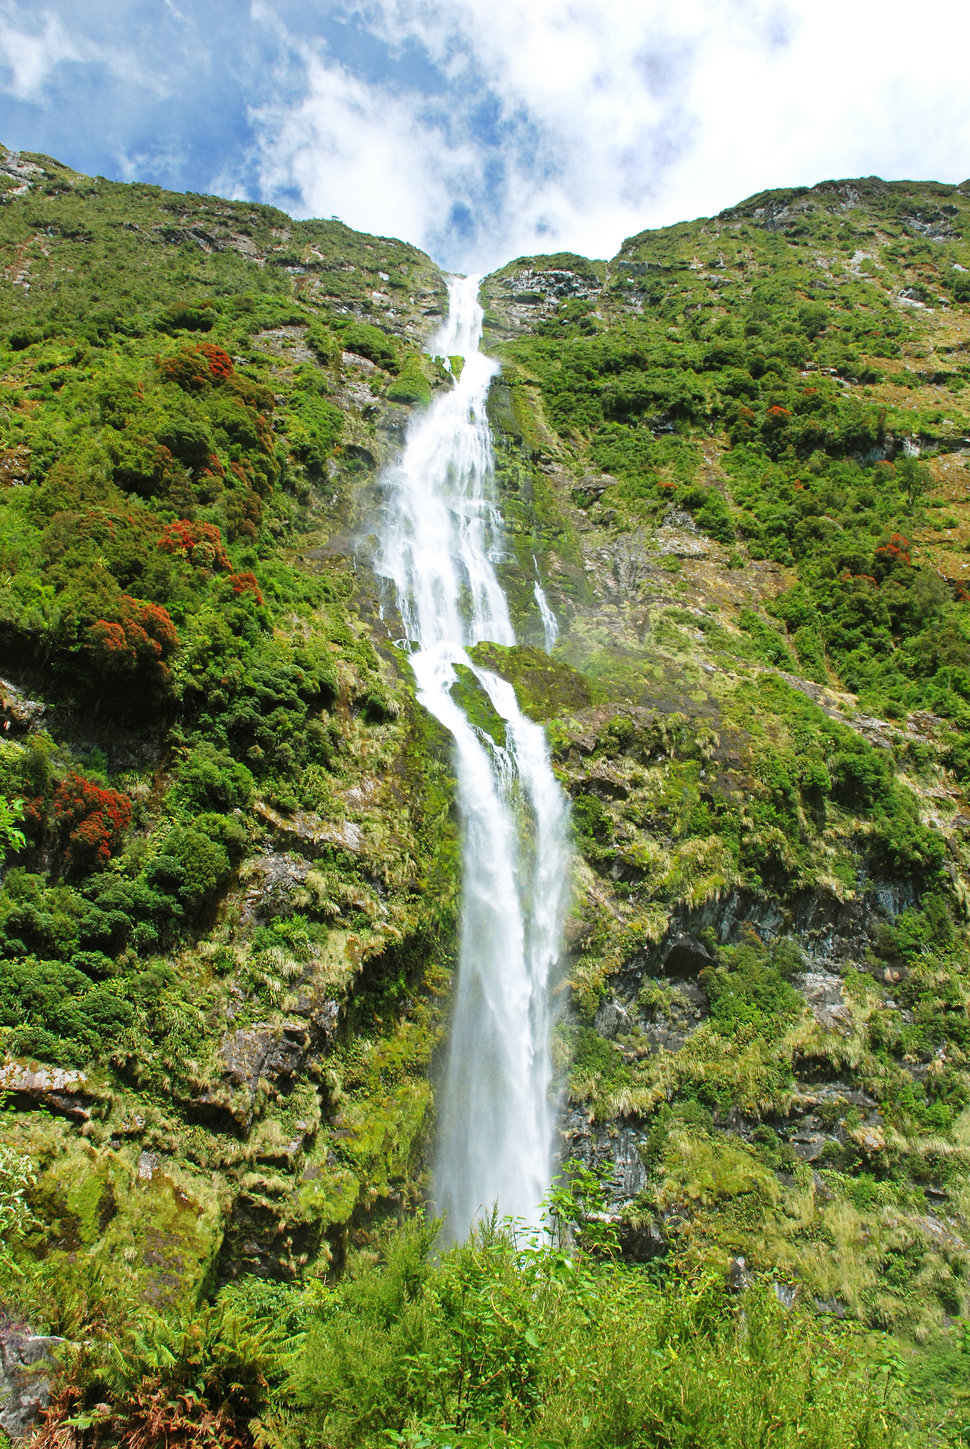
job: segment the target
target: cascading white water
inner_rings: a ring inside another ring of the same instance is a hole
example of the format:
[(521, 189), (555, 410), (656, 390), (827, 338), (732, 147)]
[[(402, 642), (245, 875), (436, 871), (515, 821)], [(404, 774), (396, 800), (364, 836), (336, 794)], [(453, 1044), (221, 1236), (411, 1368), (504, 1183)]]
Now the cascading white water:
[(545, 652), (551, 653), (558, 639), (560, 626), (542, 588), (538, 575), (538, 563), (533, 555), (533, 562), (537, 575), (534, 585), (534, 597), (539, 610), (543, 626)]
[[(463, 900), (461, 946), (447, 1063), (440, 1089), (433, 1196), (451, 1237), (459, 1238), (496, 1203), (500, 1214), (535, 1223), (552, 1174), (553, 1105), (550, 1099), (551, 981), (559, 954), (568, 878), (567, 807), (551, 769), (543, 731), (520, 712), (511, 685), (471, 661), (465, 649), (485, 639), (509, 646), (516, 641), (496, 567), (502, 551), (501, 519), (494, 500), (494, 472), (485, 401), (497, 365), (478, 350), (482, 321), (477, 278), (455, 278), (449, 286), (450, 316), (428, 350), (443, 357), (463, 356), (464, 364), (454, 387), (411, 421), (401, 459), (386, 472), (387, 504), (377, 561), (377, 571), (392, 583), (407, 639), (417, 646), (411, 657), (421, 703), (452, 733), (456, 748), (458, 796), (463, 825)], [(506, 727), (499, 743), (471, 723), (452, 694), (461, 665), (470, 671)]]

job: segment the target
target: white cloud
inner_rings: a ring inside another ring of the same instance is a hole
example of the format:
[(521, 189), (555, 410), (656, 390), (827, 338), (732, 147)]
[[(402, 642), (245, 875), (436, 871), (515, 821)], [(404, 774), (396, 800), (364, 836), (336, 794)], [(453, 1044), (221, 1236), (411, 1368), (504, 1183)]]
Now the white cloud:
[(260, 155), (261, 184), (267, 195), (279, 194), (281, 181), (300, 190), (307, 213), (320, 216), (337, 214), (359, 229), (386, 233), (389, 228), (406, 238), (425, 236), (435, 217), (447, 214), (452, 194), (461, 184), (461, 175), (477, 165), (471, 148), (450, 151), (437, 127), (422, 118), (417, 108), (357, 79), (341, 66), (326, 66), (313, 56), (306, 58), (306, 91), (298, 104), (256, 111), (255, 119), (265, 138)]
[(0, 62), (9, 74), (7, 89), (17, 100), (34, 100), (40, 96), (51, 73), (63, 62), (82, 58), (80, 51), (64, 30), (58, 18), (48, 12), (44, 17), (41, 31), (32, 32), (19, 27), (11, 17), (11, 11), (5, 10), (0, 16)]
[[(68, 63), (100, 69), (136, 94), (163, 94), (164, 83), (157, 69), (143, 62), (136, 49), (125, 37), (127, 16), (120, 15), (115, 7), (113, 19), (94, 9), (82, 18), (82, 26), (75, 25), (69, 30), (54, 10), (49, 9), (33, 17), (33, 27), (29, 29), (22, 24), (23, 7), (0, 1), (0, 72), (7, 71), (6, 91), (13, 99), (35, 103), (44, 101), (59, 79), (57, 72)], [(83, 31), (83, 24), (103, 32), (103, 39), (96, 41)], [(103, 118), (78, 116), (78, 129), (83, 131), (87, 119), (96, 123)]]
[[(712, 212), (764, 187), (811, 183), (830, 176), (870, 174), (960, 179), (970, 168), (970, 105), (964, 79), (944, 61), (970, 39), (970, 11), (941, 0), (924, 0), (917, 21), (902, 0), (794, 0), (678, 0), (546, 0), (368, 0), (343, 12), (400, 56), (408, 45), (421, 47), (447, 82), (450, 114), (445, 126), (423, 91), (365, 79), (328, 60), (324, 45), (293, 42), (292, 54), (305, 71), (302, 99), (288, 111), (259, 112), (264, 183), (271, 192), (297, 186), (310, 212), (337, 212), (354, 225), (399, 233), (426, 246), (447, 245), (448, 206), (463, 202), (475, 211), (480, 233), (465, 255), (465, 264), (494, 263), (520, 251), (565, 247), (607, 255), (633, 230)], [(482, 139), (473, 112), (486, 97), (493, 107), (495, 135)], [(504, 172), (489, 216), (483, 206), (493, 163)], [(266, 0), (257, 0), (264, 21), (273, 14)]]
[(44, 149), (65, 148), (73, 165), (113, 163), (115, 175), (163, 174), (169, 184), (261, 195), (301, 214), (339, 214), (353, 226), (405, 236), (450, 265), (487, 268), (521, 252), (566, 248), (609, 256), (632, 231), (714, 212), (762, 189), (858, 174), (960, 180), (970, 171), (970, 97), (956, 59), (970, 47), (970, 8), (945, 0), (923, 0), (917, 15), (904, 0), (549, 0), (292, 0), (236, 0), (231, 6), (206, 0), (39, 0), (0, 0), (0, 80), (12, 121), (25, 102), (21, 135)]

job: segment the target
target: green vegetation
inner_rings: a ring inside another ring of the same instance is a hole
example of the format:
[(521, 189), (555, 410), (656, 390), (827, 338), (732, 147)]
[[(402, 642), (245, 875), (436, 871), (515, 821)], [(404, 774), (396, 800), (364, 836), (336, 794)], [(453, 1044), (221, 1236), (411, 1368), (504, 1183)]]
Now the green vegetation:
[[(448, 742), (417, 706), (406, 657), (390, 643), (360, 539), (373, 528), (379, 474), (408, 407), (425, 407), (450, 375), (420, 351), (443, 306), (443, 279), (413, 247), (256, 206), (95, 181), (33, 156), (0, 201), (0, 708), (0, 1092), (0, 1289), (11, 1313), (68, 1340), (37, 1446), (279, 1446), (917, 1445), (965, 1442), (970, 1212), (970, 941), (967, 933), (970, 502), (966, 456), (968, 207), (966, 188), (859, 182), (761, 196), (717, 218), (632, 237), (612, 261), (522, 257), (485, 282), (490, 342), (504, 363), (489, 400), (516, 647), (477, 644), (473, 663), (510, 679), (528, 713), (546, 724), (555, 770), (571, 799), (577, 861), (557, 1059), (575, 1162), (538, 1240), (495, 1222), (446, 1252), (420, 1214), (457, 914), (459, 860)], [(476, 728), (500, 740), (504, 727), (469, 671), (455, 689)], [(537, 576), (559, 619), (560, 641), (548, 656), (533, 593)]]
[[(908, 297), (917, 281), (938, 290), (948, 267), (970, 265), (966, 194), (955, 189), (937, 202), (942, 233), (938, 241), (892, 245), (876, 229), (914, 233), (927, 201), (900, 184), (860, 183), (847, 216), (834, 183), (791, 199), (782, 222), (768, 229), (755, 200), (717, 218), (631, 238), (607, 267), (604, 281), (567, 258), (519, 259), (487, 281), (491, 320), (499, 329), (503, 305), (524, 300), (515, 289), (525, 259), (540, 278), (563, 266), (585, 295), (581, 319), (572, 300), (553, 305), (540, 290), (532, 296), (538, 320), (529, 333), (500, 345), (513, 377), (539, 384), (544, 419), (586, 466), (611, 476), (599, 503), (629, 522), (659, 520), (672, 508), (685, 510), (704, 534), (725, 545), (743, 542), (749, 558), (774, 560), (794, 570), (792, 585), (769, 606), (785, 626), (803, 672), (825, 681), (826, 669), (861, 697), (862, 707), (884, 715), (929, 708), (965, 730), (970, 692), (965, 666), (969, 642), (963, 568), (947, 577), (922, 539), (930, 522), (926, 504), (934, 482), (934, 468), (905, 451), (911, 439), (941, 457), (967, 436), (965, 331), (952, 316), (898, 305), (895, 288)], [(702, 441), (713, 434), (728, 443), (715, 478), (706, 467)], [(931, 300), (944, 307), (959, 300), (935, 292)], [(873, 267), (859, 270), (863, 249)], [(911, 366), (884, 359), (913, 358)]]
[[(0, 205), (0, 248), (18, 264), (4, 274), (5, 323), (0, 331), (0, 670), (5, 732), (0, 748), (0, 842), (7, 861), (0, 886), (0, 1040), (14, 1105), (0, 1130), (5, 1162), (32, 1161), (30, 1250), (66, 1300), (87, 1275), (108, 1271), (109, 1291), (192, 1307), (206, 1286), (252, 1266), (284, 1276), (343, 1252), (348, 1224), (388, 1196), (419, 1197), (429, 1062), (455, 933), (456, 857), (447, 753), (417, 712), (408, 670), (361, 623), (354, 567), (329, 540), (350, 525), (357, 490), (372, 479), (387, 388), (412, 372), (443, 282), (417, 250), (328, 223), (297, 224), (272, 209), (89, 180), (45, 158), (28, 158), (30, 185)], [(385, 279), (395, 321), (389, 327), (375, 296)]]
[(502, 357), (505, 389), (493, 407), (507, 514), (530, 548), (563, 629), (546, 671), (490, 647), (489, 664), (514, 682), (548, 726), (557, 771), (570, 794), (580, 861), (570, 969), (573, 1013), (561, 1026), (560, 1060), (585, 1161), (623, 1160), (612, 1210), (629, 1254), (683, 1254), (696, 1265), (743, 1256), (750, 1266), (808, 1286), (816, 1302), (949, 1351), (948, 1319), (966, 1311), (968, 1060), (961, 1014), (968, 996), (966, 761), (970, 493), (965, 463), (968, 312), (952, 284), (970, 264), (970, 201), (964, 188), (868, 181), (758, 196), (719, 217), (635, 236), (604, 266), (564, 256), (519, 258), (485, 281), (490, 347)]
[(469, 1241), (444, 1253), (434, 1251), (436, 1225), (419, 1220), (382, 1233), (370, 1251), (353, 1256), (339, 1285), (313, 1280), (303, 1288), (247, 1278), (224, 1289), (213, 1306), (166, 1316), (110, 1300), (95, 1278), (60, 1308), (59, 1322), (74, 1334), (99, 1334), (65, 1351), (58, 1390), (36, 1444), (115, 1444), (129, 1448), (159, 1439), (193, 1447), (213, 1443), (295, 1449), (302, 1445), (502, 1446), (725, 1445), (908, 1446), (962, 1442), (967, 1398), (958, 1375), (961, 1353), (932, 1360), (936, 1377), (912, 1370), (885, 1339), (824, 1320), (797, 1303), (784, 1307), (775, 1284), (763, 1279), (732, 1290), (720, 1275), (689, 1270), (664, 1275), (615, 1262), (616, 1242), (597, 1222), (604, 1191), (595, 1178), (580, 1172), (572, 1187), (557, 1187), (547, 1233), (528, 1235), (490, 1221)]

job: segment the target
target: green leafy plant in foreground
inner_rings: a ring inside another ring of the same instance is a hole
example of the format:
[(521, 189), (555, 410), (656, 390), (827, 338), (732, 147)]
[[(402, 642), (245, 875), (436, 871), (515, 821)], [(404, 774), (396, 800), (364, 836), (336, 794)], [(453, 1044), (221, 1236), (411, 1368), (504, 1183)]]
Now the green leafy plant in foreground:
[(294, 1346), (266, 1324), (256, 1324), (221, 1303), (174, 1321), (152, 1315), (145, 1327), (131, 1331), (116, 1343), (75, 1345), (73, 1373), (61, 1391), (33, 1443), (35, 1449), (78, 1449), (87, 1445), (114, 1445), (135, 1449), (161, 1444), (189, 1449), (252, 1449), (259, 1416), (268, 1409), (273, 1392), (286, 1382)]
[(0, 795), (0, 862), (1, 864), (7, 852), (21, 850), (27, 841), (23, 830), (19, 828), (24, 816), (24, 808), (22, 799), (8, 800)]
[(297, 1377), (299, 1416), (290, 1426), (293, 1444), (439, 1446), (482, 1444), (537, 1446), (746, 1446), (766, 1445), (885, 1446), (907, 1442), (899, 1421), (899, 1388), (893, 1367), (868, 1362), (862, 1335), (827, 1326), (806, 1311), (782, 1309), (771, 1283), (759, 1283), (740, 1299), (727, 1289), (722, 1275), (702, 1271), (656, 1284), (645, 1270), (561, 1251), (492, 1222), (463, 1245), (432, 1258), (433, 1224), (414, 1224), (392, 1237), (381, 1266), (357, 1264), (344, 1283), (321, 1294), (317, 1320), (310, 1326)]
[(654, 1449), (796, 1449), (905, 1449), (960, 1440), (959, 1343), (940, 1353), (921, 1380), (885, 1336), (828, 1320), (798, 1299), (787, 1308), (768, 1276), (734, 1292), (721, 1268), (669, 1264), (663, 1271), (617, 1262), (605, 1183), (576, 1164), (550, 1195), (545, 1231), (488, 1218), (465, 1242), (443, 1250), (437, 1223), (420, 1217), (385, 1228), (352, 1256), (341, 1281), (283, 1284), (252, 1278), (228, 1285), (212, 1304), (163, 1316), (140, 1302), (119, 1303), (108, 1280), (94, 1273), (58, 1326), (69, 1335), (55, 1397), (31, 1449), (145, 1449), (160, 1444), (180, 1449), (377, 1449), (447, 1449), (476, 1445), (534, 1449), (608, 1449), (625, 1445)]

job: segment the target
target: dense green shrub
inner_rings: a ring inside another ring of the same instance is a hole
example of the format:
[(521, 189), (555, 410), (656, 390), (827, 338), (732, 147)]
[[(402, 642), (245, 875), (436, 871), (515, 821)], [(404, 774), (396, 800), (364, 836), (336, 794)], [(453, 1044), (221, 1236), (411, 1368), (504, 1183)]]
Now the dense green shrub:
[(387, 395), (390, 401), (411, 405), (419, 404), (426, 405), (431, 402), (431, 388), (420, 362), (416, 356), (412, 355), (407, 360), (398, 375), (388, 388)]
[(749, 1027), (770, 1039), (784, 1022), (798, 1015), (803, 1008), (803, 999), (786, 978), (801, 965), (798, 951), (790, 941), (783, 939), (772, 949), (768, 949), (753, 934), (743, 944), (720, 951), (718, 966), (703, 971), (701, 978), (711, 1006), (711, 1018), (718, 1030), (730, 1036)]
[(362, 322), (351, 322), (341, 328), (339, 334), (339, 341), (344, 350), (356, 353), (385, 368), (396, 371), (397, 357), (397, 350), (393, 342), (387, 335), (371, 324)]
[(769, 1283), (748, 1291), (740, 1307), (717, 1275), (673, 1278), (659, 1288), (643, 1270), (569, 1258), (555, 1247), (520, 1248), (507, 1234), (486, 1227), (476, 1239), (437, 1258), (430, 1257), (433, 1233), (417, 1225), (390, 1239), (379, 1267), (356, 1263), (341, 1286), (325, 1292), (309, 1325), (298, 1374), (299, 1417), (291, 1426), (293, 1444), (376, 1445), (390, 1438), (401, 1445), (555, 1445), (602, 1449), (621, 1444), (743, 1446), (772, 1443), (833, 1448), (901, 1444), (895, 1387), (878, 1371), (867, 1370), (859, 1344), (800, 1309), (784, 1311)]

